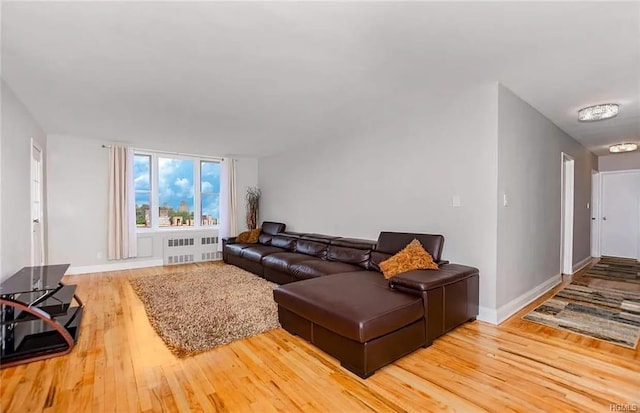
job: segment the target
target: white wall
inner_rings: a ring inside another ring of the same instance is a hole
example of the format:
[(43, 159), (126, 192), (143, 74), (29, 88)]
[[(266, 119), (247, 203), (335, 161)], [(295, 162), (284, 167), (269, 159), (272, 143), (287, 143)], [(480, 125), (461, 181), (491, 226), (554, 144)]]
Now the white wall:
[[(575, 159), (575, 173), (573, 263), (577, 264), (590, 256), (590, 211), (586, 208), (591, 199), (591, 170), (598, 168), (595, 156), (524, 101), (500, 84), (499, 89), (498, 153), (498, 191), (497, 304), (499, 308), (534, 290), (560, 274), (561, 212), (561, 153), (564, 152)], [(508, 196), (508, 207), (503, 206), (503, 194)]]
[[(95, 271), (109, 264), (114, 268), (124, 264), (107, 260), (107, 229), (108, 163), (109, 151), (101, 146), (112, 142), (60, 135), (49, 135), (48, 158), (49, 244), (49, 261), (53, 263), (71, 263), (72, 267), (82, 267), (88, 271), (95, 267)], [(244, 192), (248, 186), (257, 184), (257, 160), (246, 158), (238, 159), (238, 173), (237, 180), (239, 205), (238, 209), (244, 211)], [(152, 237), (153, 249), (151, 257), (141, 257), (126, 261), (124, 265), (129, 266), (148, 264), (162, 259), (162, 238), (165, 234), (146, 234), (139, 237)], [(170, 151), (217, 156), (211, 149), (185, 147), (181, 142), (180, 146), (145, 147), (145, 149)], [(240, 218), (239, 229), (244, 229), (244, 220)]]
[[(31, 156), (31, 137), (39, 145), (46, 155), (47, 141), (45, 133), (27, 109), (2, 79), (1, 86), (2, 112), (0, 177), (1, 199), (0, 216), (1, 220), (0, 241), (2, 248), (0, 254), (0, 280), (5, 279), (23, 267), (31, 265), (31, 222), (30, 207), (31, 203), (30, 180)], [(47, 224), (45, 219), (43, 230), (46, 238)], [(46, 212), (46, 198), (43, 206)], [(45, 171), (47, 166), (45, 161), (43, 167)], [(44, 184), (46, 189), (46, 178)]]
[[(443, 258), (478, 267), (480, 271), (480, 301), (482, 306), (491, 307), (495, 306), (497, 141), (497, 86), (493, 85), (469, 85), (426, 91), (412, 101), (396, 105), (390, 103), (384, 126), (373, 117), (362, 121), (360, 129), (355, 131), (340, 125), (328, 125), (324, 128), (332, 135), (314, 143), (259, 160), (259, 182), (262, 190), (261, 219), (283, 221), (290, 230), (375, 239), (382, 230), (439, 233), (446, 238)], [(453, 209), (451, 200), (454, 195), (460, 196), (461, 206)]]
[(598, 168), (600, 172), (609, 171), (640, 169), (640, 150), (635, 152), (618, 154), (602, 156), (598, 157)]

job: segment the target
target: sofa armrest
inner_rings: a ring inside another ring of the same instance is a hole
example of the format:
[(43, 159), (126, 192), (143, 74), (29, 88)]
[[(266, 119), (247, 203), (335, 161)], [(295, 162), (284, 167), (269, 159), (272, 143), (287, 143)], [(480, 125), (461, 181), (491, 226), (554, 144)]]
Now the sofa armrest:
[(235, 244), (236, 242), (236, 237), (223, 237), (222, 240), (223, 246), (229, 244)]
[(403, 273), (396, 276), (389, 280), (389, 286), (392, 288), (407, 291), (413, 290), (419, 292), (426, 291), (447, 285), (478, 274), (479, 272), (477, 268), (456, 264), (442, 264), (438, 270), (416, 270)]

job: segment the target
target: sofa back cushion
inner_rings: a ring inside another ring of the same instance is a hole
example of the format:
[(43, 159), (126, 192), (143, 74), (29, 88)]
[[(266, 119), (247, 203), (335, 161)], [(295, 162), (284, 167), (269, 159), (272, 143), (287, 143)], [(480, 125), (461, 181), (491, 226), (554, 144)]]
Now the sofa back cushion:
[(376, 241), (368, 240), (364, 239), (350, 238), (345, 238), (341, 237), (333, 240), (331, 240), (331, 245), (346, 247), (361, 249), (366, 250), (373, 250), (376, 245)]
[(296, 244), (296, 252), (320, 258), (325, 259), (327, 254), (328, 244), (326, 243), (319, 242), (306, 239), (299, 239)]
[(372, 251), (371, 253), (370, 268), (376, 271), (381, 272), (383, 272), (382, 271), (379, 266), (380, 263), (392, 257), (394, 255), (376, 251)]
[(283, 235), (275, 235), (271, 240), (271, 246), (282, 248), (288, 251), (294, 251), (296, 244), (296, 238), (291, 237)]
[(330, 245), (327, 251), (327, 260), (333, 261), (354, 264), (359, 266), (365, 269), (369, 269), (370, 265), (369, 264), (371, 250), (367, 249), (362, 249), (332, 245)]
[(268, 245), (270, 245), (273, 237), (273, 235), (262, 232), (259, 236), (258, 241), (259, 244)]
[(265, 221), (262, 224), (262, 233), (271, 235), (275, 235), (285, 230), (286, 226), (284, 223), (281, 223)]
[[(405, 247), (414, 239), (418, 239), (426, 251), (430, 253), (436, 263), (441, 260), (442, 251), (444, 243), (444, 239), (443, 235), (390, 232), (381, 232), (379, 236), (375, 251), (382, 253), (389, 254), (389, 256), (394, 255)], [(377, 263), (385, 259), (377, 261)]]

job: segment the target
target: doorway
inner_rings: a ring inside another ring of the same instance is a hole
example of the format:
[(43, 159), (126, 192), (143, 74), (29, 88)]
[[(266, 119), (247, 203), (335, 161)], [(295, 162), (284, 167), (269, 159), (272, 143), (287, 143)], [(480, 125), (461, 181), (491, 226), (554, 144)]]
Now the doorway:
[(562, 185), (561, 206), (562, 210), (561, 215), (561, 273), (569, 275), (573, 274), (573, 265), (572, 261), (573, 253), (573, 228), (574, 206), (574, 159), (565, 153), (562, 153), (561, 162), (561, 179)]
[(32, 139), (31, 142), (31, 235), (31, 258), (32, 266), (37, 266), (44, 265), (44, 245), (43, 222), (44, 215), (43, 212), (43, 189), (42, 150)]
[(600, 176), (597, 170), (592, 170), (591, 201), (590, 205), (591, 221), (591, 257), (598, 258), (600, 257), (600, 233), (599, 229), (600, 219)]
[(601, 201), (601, 237), (600, 246), (602, 255), (618, 257), (640, 259), (640, 170), (605, 172), (601, 173), (602, 196)]

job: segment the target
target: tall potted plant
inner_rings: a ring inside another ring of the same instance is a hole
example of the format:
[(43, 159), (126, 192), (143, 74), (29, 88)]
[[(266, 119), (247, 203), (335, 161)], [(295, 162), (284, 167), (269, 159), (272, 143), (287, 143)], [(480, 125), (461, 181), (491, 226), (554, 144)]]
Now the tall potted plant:
[(248, 230), (253, 230), (257, 228), (258, 217), (259, 207), (259, 202), (261, 195), (261, 190), (256, 187), (248, 187), (246, 194), (246, 222)]

